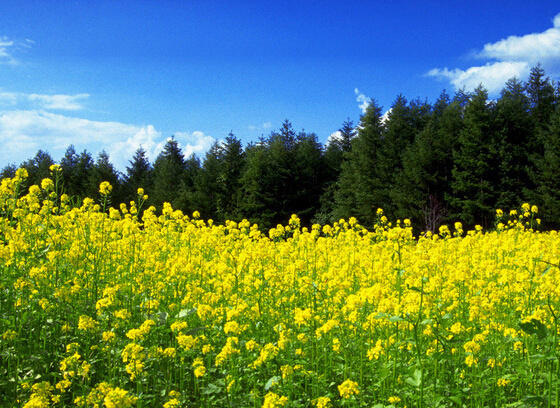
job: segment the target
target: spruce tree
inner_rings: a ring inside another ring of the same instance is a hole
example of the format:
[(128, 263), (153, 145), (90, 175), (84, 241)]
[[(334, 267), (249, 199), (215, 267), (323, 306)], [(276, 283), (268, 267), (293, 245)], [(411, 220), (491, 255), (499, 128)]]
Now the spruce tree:
[(102, 182), (109, 182), (112, 187), (110, 198), (111, 204), (118, 207), (124, 200), (121, 189), (121, 184), (119, 172), (115, 168), (111, 162), (109, 156), (104, 149), (99, 154), (88, 175), (87, 192), (87, 196), (91, 198), (101, 199), (99, 191), (99, 187)]
[(181, 182), (183, 179), (186, 168), (185, 160), (177, 140), (172, 136), (166, 143), (162, 151), (155, 160), (153, 172), (154, 176), (153, 182), (152, 203), (160, 212), (164, 202), (168, 202), (176, 209), (181, 209), (180, 200), (183, 186)]
[(28, 173), (28, 177), (25, 183), (29, 186), (34, 185), (40, 185), (42, 180), (46, 178), (51, 178), (50, 166), (54, 164), (54, 161), (48, 152), (42, 150), (38, 150), (35, 156), (31, 159), (27, 160), (19, 166), (26, 169)]
[(253, 223), (257, 223), (264, 229), (274, 226), (273, 223), (274, 214), (269, 207), (268, 182), (267, 178), (268, 174), (267, 151), (265, 141), (262, 137), (259, 142), (249, 144), (246, 149), (246, 163), (241, 176), (241, 188), (242, 194), (240, 200), (240, 210), (243, 217), (248, 219)]
[(371, 227), (375, 221), (377, 208), (389, 204), (384, 199), (383, 189), (384, 189), (383, 181), (379, 176), (376, 168), (378, 157), (383, 141), (385, 129), (382, 120), (381, 108), (377, 105), (376, 101), (370, 101), (365, 113), (361, 118), (358, 128), (358, 135), (352, 140), (352, 147), (347, 160), (342, 163), (341, 172), (334, 195), (335, 203), (332, 216), (336, 219), (341, 218), (357, 217), (360, 222)]
[(323, 191), (320, 197), (320, 207), (318, 211), (315, 215), (314, 222), (321, 224), (333, 223), (337, 220), (333, 218), (333, 213), (335, 206), (335, 192), (337, 187), (336, 183), (340, 176), (342, 164), (348, 157), (351, 150), (352, 142), (357, 133), (354, 123), (348, 118), (339, 130), (337, 137), (331, 138), (328, 142), (324, 151)]
[(492, 107), (488, 100), (488, 94), (485, 88), (478, 86), (472, 95), (464, 113), (463, 127), (459, 134), (458, 145), (453, 155), (454, 159), (453, 179), (452, 183), (453, 195), (451, 202), (456, 217), (469, 225), (480, 223), (484, 226), (488, 226), (494, 217), (493, 213), (497, 200), (496, 186), (499, 182), (497, 171), (498, 163), (498, 149), (494, 129)]
[(123, 186), (127, 202), (137, 199), (137, 192), (139, 188), (143, 188), (146, 193), (151, 194), (153, 177), (153, 168), (146, 155), (146, 151), (140, 146), (135, 152), (133, 158), (129, 162), (130, 165), (126, 167), (126, 173), (124, 177)]
[(499, 193), (496, 204), (497, 208), (514, 208), (528, 199), (528, 192), (534, 189), (530, 176), (530, 163), (528, 151), (528, 147), (531, 143), (531, 135), (534, 134), (530, 114), (530, 101), (525, 92), (525, 85), (517, 78), (508, 80), (496, 105), (496, 134), (498, 146), (498, 166), (495, 170), (499, 173), (499, 185), (495, 186)]
[(230, 132), (226, 139), (225, 143), (221, 144), (221, 155), (223, 162), (222, 172), (218, 181), (221, 193), (217, 198), (217, 210), (222, 220), (230, 219), (240, 221), (241, 219), (240, 207), (241, 187), (241, 178), (245, 164), (245, 153), (240, 140), (236, 138), (234, 134)]
[(543, 138), (544, 151), (543, 155), (537, 163), (538, 183), (534, 203), (539, 205), (545, 225), (549, 228), (559, 229), (560, 225), (560, 126), (560, 106), (553, 113), (550, 118), (550, 122), (546, 130), (543, 130)]
[(457, 136), (459, 124), (461, 120), (456, 103), (452, 103), (448, 95), (444, 91), (434, 105), (427, 124), (416, 136), (413, 143), (403, 154), (403, 170), (396, 182), (399, 194), (393, 196), (397, 206), (403, 214), (412, 219), (414, 225), (422, 230), (436, 231), (438, 227), (446, 221), (448, 207), (446, 199), (450, 191), (450, 185), (452, 162), (452, 153)]

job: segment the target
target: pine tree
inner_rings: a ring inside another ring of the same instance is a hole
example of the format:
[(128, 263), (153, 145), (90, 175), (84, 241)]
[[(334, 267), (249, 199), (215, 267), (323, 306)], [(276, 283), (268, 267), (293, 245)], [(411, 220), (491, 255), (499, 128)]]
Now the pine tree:
[(196, 204), (196, 210), (200, 212), (201, 216), (206, 219), (212, 219), (215, 221), (223, 221), (218, 219), (218, 199), (223, 195), (222, 188), (220, 181), (221, 174), (223, 173), (223, 157), (221, 143), (216, 140), (205, 156), (199, 176), (195, 181), (195, 191), (191, 195), (190, 201)]
[(496, 134), (498, 146), (498, 166), (495, 170), (499, 173), (499, 185), (494, 187), (500, 192), (496, 204), (497, 208), (515, 208), (528, 199), (527, 192), (534, 189), (530, 176), (530, 161), (527, 149), (531, 142), (531, 135), (534, 134), (530, 114), (530, 101), (525, 92), (525, 85), (514, 77), (506, 83), (506, 87), (502, 90), (500, 98), (496, 104)]
[(539, 200), (535, 203), (540, 206), (542, 217), (547, 227), (558, 229), (560, 226), (560, 125), (560, 106), (551, 115), (549, 127), (543, 133), (544, 153), (542, 157), (537, 163), (538, 167), (538, 183), (536, 199)]
[(240, 140), (236, 138), (231, 131), (224, 142), (221, 146), (223, 163), (222, 173), (218, 181), (222, 194), (217, 197), (217, 210), (222, 220), (230, 219), (240, 221), (242, 217), (240, 211), (241, 182), (241, 178), (245, 165), (245, 154)]
[(78, 197), (77, 180), (77, 172), (78, 156), (73, 145), (70, 145), (67, 149), (64, 156), (60, 159), (60, 164), (62, 171), (62, 177), (64, 189), (67, 194), (71, 197)]
[(15, 177), (15, 174), (18, 168), (15, 164), (11, 164), (7, 165), (1, 170), (0, 175), (0, 180), (1, 180), (5, 178), (11, 178)]
[(303, 225), (310, 225), (312, 217), (319, 211), (320, 199), (326, 180), (325, 167), (325, 161), (321, 144), (317, 141), (317, 135), (313, 133), (306, 133), (302, 131), (297, 137), (297, 142), (294, 154), (293, 182), (295, 187), (293, 197), (291, 197), (287, 217), (294, 213), (298, 215)]
[(461, 121), (458, 103), (452, 103), (448, 95), (444, 91), (434, 105), (428, 123), (416, 136), (413, 143), (403, 154), (403, 170), (396, 183), (399, 188), (399, 194), (394, 196), (398, 207), (402, 213), (412, 220), (414, 225), (425, 231), (436, 231), (438, 227), (446, 221), (448, 205), (445, 198), (449, 195), (452, 164), (452, 153)]
[(378, 158), (383, 140), (385, 130), (382, 121), (381, 109), (375, 101), (371, 101), (361, 119), (358, 128), (358, 135), (352, 140), (352, 147), (347, 160), (342, 163), (341, 172), (334, 195), (335, 199), (335, 204), (332, 216), (336, 219), (354, 216), (362, 223), (369, 226), (373, 225), (376, 217), (376, 209), (386, 204), (382, 192), (384, 187), (376, 168)]
[(109, 182), (113, 188), (110, 196), (111, 205), (117, 206), (125, 200), (122, 194), (120, 177), (118, 172), (110, 161), (109, 156), (104, 149), (98, 155), (96, 162), (92, 166), (88, 176), (87, 193), (87, 197), (101, 199), (99, 191), (99, 187), (102, 182)]
[(28, 173), (28, 177), (25, 183), (29, 186), (34, 185), (40, 185), (42, 180), (46, 178), (51, 178), (50, 166), (54, 164), (54, 161), (48, 152), (41, 150), (39, 150), (33, 158), (26, 161), (22, 163), (20, 167), (25, 168)]
[(529, 98), (531, 115), (537, 134), (542, 130), (547, 128), (550, 121), (550, 117), (555, 109), (556, 102), (554, 86), (549, 78), (545, 76), (545, 72), (539, 63), (537, 66), (532, 68), (527, 85), (527, 91)]
[(377, 161), (376, 171), (382, 181), (383, 187), (380, 192), (384, 201), (383, 210), (393, 218), (407, 218), (411, 217), (409, 206), (403, 202), (403, 195), (410, 195), (410, 191), (403, 186), (403, 155), (412, 145), (416, 137), (425, 127), (429, 120), (430, 107), (427, 103), (416, 100), (409, 103), (403, 96), (399, 95), (388, 114), (385, 124), (386, 130)]
[(268, 206), (269, 195), (267, 194), (268, 184), (267, 175), (268, 177), (267, 149), (265, 145), (265, 141), (262, 137), (258, 143), (252, 143), (248, 145), (245, 151), (246, 155), (246, 163), (241, 176), (241, 187), (240, 210), (243, 217), (248, 219), (253, 223), (257, 223), (263, 228), (269, 228), (273, 226), (273, 220), (274, 214)]
[(164, 202), (169, 202), (174, 209), (182, 209), (181, 196), (184, 195), (182, 182), (186, 169), (186, 164), (182, 152), (176, 139), (172, 136), (166, 143), (162, 151), (155, 160), (153, 172), (154, 176), (153, 184), (152, 203), (159, 210), (161, 210)]
[(452, 186), (453, 190), (453, 197), (451, 201), (456, 217), (466, 223), (471, 225), (477, 222), (486, 226), (490, 225), (497, 200), (496, 186), (499, 182), (496, 170), (498, 166), (498, 149), (494, 129), (492, 105), (488, 101), (488, 92), (480, 85), (474, 92), (464, 111), (464, 125), (459, 135), (457, 149), (453, 152), (454, 162)]
[(130, 165), (126, 167), (126, 174), (124, 178), (123, 186), (126, 197), (126, 201), (136, 200), (138, 188), (143, 188), (149, 195), (152, 189), (153, 173), (153, 168), (146, 155), (146, 151), (140, 146), (135, 152), (133, 158), (129, 161)]
[(315, 223), (323, 224), (332, 223), (336, 221), (333, 216), (333, 212), (335, 207), (335, 193), (337, 186), (337, 180), (339, 179), (342, 167), (342, 163), (347, 159), (351, 150), (352, 142), (356, 135), (357, 131), (352, 121), (348, 118), (339, 130), (337, 136), (329, 139), (324, 152), (323, 191), (320, 197), (320, 207), (314, 218)]

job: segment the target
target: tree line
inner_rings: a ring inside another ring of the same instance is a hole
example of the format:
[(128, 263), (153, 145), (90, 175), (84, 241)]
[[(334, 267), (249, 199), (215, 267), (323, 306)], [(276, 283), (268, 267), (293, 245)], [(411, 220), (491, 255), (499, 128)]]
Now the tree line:
[[(186, 158), (173, 136), (152, 164), (143, 148), (137, 150), (123, 173), (117, 171), (104, 150), (95, 159), (87, 150), (79, 153), (71, 145), (60, 161), (65, 192), (78, 203), (85, 197), (98, 197), (99, 183), (107, 180), (113, 185), (112, 200), (115, 205), (135, 199), (139, 186), (149, 194), (148, 204), (160, 209), (165, 201), (188, 214), (198, 210), (203, 218), (221, 222), (246, 218), (266, 229), (287, 221), (291, 214), (297, 214), (305, 225), (331, 223), (343, 218), (356, 217), (361, 224), (370, 227), (376, 222), (378, 207), (391, 219), (410, 218), (418, 231), (435, 230), (441, 225), (459, 220), (469, 227), (478, 224), (488, 227), (494, 222), (496, 208), (507, 210), (527, 201), (540, 207), (539, 214), (546, 228), (560, 228), (560, 85), (545, 75), (540, 65), (532, 69), (527, 82), (514, 78), (507, 81), (497, 100), (490, 100), (486, 89), (481, 85), (472, 91), (460, 90), (452, 97), (443, 91), (434, 104), (418, 99), (409, 101), (399, 94), (387, 113), (373, 99), (356, 126), (350, 119), (343, 123), (337, 134), (322, 145), (314, 133), (296, 132), (287, 119), (280, 129), (245, 146), (231, 132), (223, 142), (215, 142), (202, 160), (194, 155)], [(21, 164), (29, 173), (29, 184), (40, 184), (54, 161), (47, 152), (40, 150), (35, 157)], [(2, 170), (1, 177), (12, 177), (17, 167), (11, 164)]]

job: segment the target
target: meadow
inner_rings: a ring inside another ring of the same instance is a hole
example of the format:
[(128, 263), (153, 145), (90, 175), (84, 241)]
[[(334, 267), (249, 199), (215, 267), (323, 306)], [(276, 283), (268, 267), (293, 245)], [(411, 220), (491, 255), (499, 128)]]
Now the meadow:
[(265, 234), (247, 221), (217, 225), (194, 214), (190, 216), (165, 205), (160, 216), (153, 207), (144, 208), (146, 197), (140, 188), (136, 201), (111, 207), (109, 183), (100, 184), (100, 203), (88, 198), (77, 208), (61, 192), (59, 167), (54, 165), (51, 178), (24, 191), (26, 175), (24, 169), (0, 184), (0, 401), (1, 407), (318, 407), (558, 407), (560, 403), (560, 348), (558, 342), (558, 322), (560, 315), (560, 238), (556, 231), (538, 232), (538, 209), (528, 204), (507, 213), (497, 210), (495, 229), (464, 231), (461, 223), (416, 237), (408, 220), (389, 222), (380, 208), (376, 225), (367, 230), (353, 218), (330, 225), (301, 228), (297, 215)]

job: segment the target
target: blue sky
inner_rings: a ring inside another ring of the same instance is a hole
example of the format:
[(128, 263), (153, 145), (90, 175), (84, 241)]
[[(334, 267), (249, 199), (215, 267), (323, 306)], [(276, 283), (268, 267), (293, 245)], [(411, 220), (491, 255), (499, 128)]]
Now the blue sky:
[(121, 171), (141, 144), (153, 162), (167, 139), (174, 134), (187, 155), (194, 153), (202, 157), (213, 142), (224, 139), (231, 130), (245, 144), (278, 129), (286, 118), (297, 131), (315, 132), (322, 143), (349, 118), (357, 125), (366, 99), (373, 98), (387, 111), (398, 94), (433, 102), (444, 89), (451, 94), (464, 86), (470, 91), (482, 82), (495, 98), (507, 79), (514, 76), (525, 79), (531, 67), (541, 62), (549, 77), (560, 80), (560, 4), (556, 1), (353, 1), (125, 1), (28, 1), (2, 5), (0, 16), (0, 167), (33, 157), (39, 148), (48, 151), (58, 161), (71, 143), (80, 151), (87, 149), (95, 156), (104, 148)]

